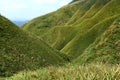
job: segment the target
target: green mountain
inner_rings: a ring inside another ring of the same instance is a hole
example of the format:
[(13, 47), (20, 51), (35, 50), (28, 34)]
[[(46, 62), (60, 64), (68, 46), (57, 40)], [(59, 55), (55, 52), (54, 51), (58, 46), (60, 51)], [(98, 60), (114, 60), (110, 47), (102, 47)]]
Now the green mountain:
[(65, 62), (58, 51), (53, 49), (39, 38), (26, 32), (22, 30), (7, 19), (1, 16), (0, 17), (0, 76), (9, 76), (19, 71), (24, 70), (31, 70), (38, 69), (38, 68), (50, 65), (60, 65)]
[[(120, 49), (114, 44), (110, 44), (115, 47), (116, 47), (115, 50), (108, 50), (112, 53), (111, 54), (108, 54), (107, 57), (101, 53), (105, 51), (102, 49), (106, 49), (106, 47), (105, 46), (100, 48), (100, 50), (97, 47), (97, 50), (93, 50), (97, 52), (93, 52), (92, 50), (90, 50), (100, 43), (97, 40), (102, 38), (103, 36), (102, 35), (107, 31), (109, 31), (109, 29), (116, 21), (120, 16), (120, 0), (73, 0), (72, 2), (65, 6), (61, 8), (56, 11), (40, 17), (38, 17), (30, 21), (22, 26), (22, 29), (29, 31), (34, 34), (35, 34), (47, 43), (52, 47), (57, 49), (61, 52), (67, 55), (70, 59), (71, 60), (78, 63), (91, 62), (89, 61), (94, 62), (94, 60), (96, 60), (95, 62), (112, 63), (119, 63), (120, 61), (118, 58), (120, 58), (119, 55), (120, 55), (118, 50), (117, 52), (116, 48)], [(95, 53), (100, 51), (100, 53), (101, 57)], [(106, 62), (103, 61), (107, 59), (108, 56), (109, 58), (110, 59)], [(107, 47), (108, 45), (109, 47), (109, 43), (105, 43)], [(111, 34), (111, 37), (114, 37), (114, 34)], [(111, 41), (111, 38), (108, 38), (108, 41)], [(115, 35), (119, 36), (119, 33), (119, 32)], [(116, 57), (113, 53), (115, 53), (116, 50)], [(118, 40), (119, 42), (119, 37), (118, 37), (116, 41)], [(110, 49), (115, 49), (111, 47)], [(119, 30), (117, 27), (116, 30)], [(114, 58), (117, 57), (116, 59)], [(92, 56), (92, 60), (91, 58)]]

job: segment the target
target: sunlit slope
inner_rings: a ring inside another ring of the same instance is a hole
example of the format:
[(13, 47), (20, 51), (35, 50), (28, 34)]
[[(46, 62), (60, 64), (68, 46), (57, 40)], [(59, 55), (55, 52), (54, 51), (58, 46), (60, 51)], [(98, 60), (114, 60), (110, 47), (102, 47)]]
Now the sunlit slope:
[[(82, 15), (79, 13), (84, 12), (80, 10), (85, 10), (85, 7), (88, 7), (88, 4), (81, 7), (84, 9), (82, 9), (80, 8), (77, 13), (73, 15), (73, 20), (71, 17), (70, 22), (69, 20), (67, 24), (71, 24), (70, 23), (73, 25), (82, 23), (82, 21), (84, 21), (86, 19), (90, 19), (91, 18), (100, 10), (110, 1), (112, 0), (94, 0), (95, 1), (94, 4), (91, 4), (93, 5), (89, 7), (89, 10), (85, 11), (87, 12), (83, 14), (85, 15)], [(94, 3), (92, 1), (92, 0), (88, 0), (90, 5), (90, 3)], [(87, 1), (86, 0), (86, 2), (87, 2)], [(79, 16), (81, 17), (78, 17)]]
[[(120, 0), (73, 0), (73, 2), (64, 7), (52, 13), (50, 13), (41, 17), (39, 17), (25, 24), (22, 28), (31, 32), (39, 36), (40, 37), (50, 45), (54, 48), (55, 48), (68, 55), (71, 60), (75, 59), (81, 55), (82, 53), (83, 55), (84, 50), (90, 46), (88, 45), (90, 45), (109, 28), (120, 14)], [(39, 25), (37, 24), (41, 24), (44, 22), (41, 22), (39, 21), (41, 20), (44, 21), (44, 18), (42, 19), (42, 17), (46, 17), (45, 19), (47, 20), (51, 20), (53, 22), (49, 22), (49, 24), (46, 21), (45, 24), (48, 24), (47, 26), (48, 27), (42, 27), (45, 25), (43, 24), (43, 26), (39, 26), (39, 30), (35, 27)], [(74, 13), (70, 13), (71, 15), (70, 17), (66, 19), (66, 18), (67, 17), (62, 15), (66, 12), (62, 11), (64, 8), (69, 9), (69, 8), (72, 10), (67, 10), (66, 16), (70, 14), (68, 13), (72, 11)], [(60, 13), (61, 15), (61, 16), (54, 17), (53, 16), (55, 13), (59, 15)], [(37, 22), (36, 26), (32, 26), (30, 22), (33, 24)], [(57, 23), (60, 21), (62, 20), (62, 23), (60, 24)], [(51, 26), (52, 23), (54, 23), (55, 24)], [(49, 19), (49, 17), (53, 17), (52, 18)], [(73, 5), (74, 5), (74, 9), (73, 10)], [(53, 19), (56, 18), (56, 20)], [(25, 26), (28, 25), (28, 27)], [(35, 22), (33, 21), (36, 20)], [(72, 8), (70, 8), (71, 6)], [(39, 20), (37, 19), (41, 19)]]
[(79, 4), (82, 4), (80, 0), (79, 2), (75, 3), (72, 3), (68, 5), (64, 6), (56, 11), (50, 13), (43, 16), (42, 16), (35, 18), (22, 26), (23, 29), (30, 31), (38, 35), (39, 36), (43, 35), (45, 33), (49, 30), (49, 28), (56, 26), (61, 26), (65, 24), (72, 16), (76, 11), (78, 8)]
[(120, 62), (120, 18), (119, 18), (109, 27), (110, 28), (106, 30), (100, 37), (96, 39), (96, 41), (87, 48), (82, 55), (78, 57), (75, 61), (75, 62), (80, 63), (92, 63), (90, 62), (98, 63), (96, 62), (104, 63), (119, 64)]
[[(53, 43), (52, 47), (53, 47), (60, 50), (71, 40), (76, 36), (79, 29), (77, 28), (73, 28), (71, 27), (75, 27), (77, 23), (78, 20), (79, 22), (79, 24), (86, 19), (88, 19), (94, 16), (100, 9), (104, 7), (104, 5), (108, 3), (110, 0), (102, 1), (104, 0), (95, 0), (97, 1), (93, 0), (86, 0), (88, 1), (83, 1), (81, 5), (80, 3), (80, 7), (78, 8), (79, 10), (74, 13), (74, 14), (65, 25), (67, 26), (63, 27), (60, 28), (62, 28), (62, 32), (61, 29), (57, 28), (56, 27), (56, 31), (60, 34), (56, 36), (58, 37), (52, 38), (51, 37), (52, 42), (53, 40), (57, 40)], [(49, 33), (48, 36), (50, 36)]]
[[(96, 0), (83, 0), (82, 3), (82, 5), (81, 3), (79, 8), (78, 6), (78, 9), (74, 14), (69, 20), (66, 24), (67, 25), (73, 25), (73, 22), (74, 23), (79, 19), (83, 17), (81, 16), (83, 16), (90, 10), (88, 9), (92, 9), (91, 8), (96, 2)], [(73, 26), (73, 27), (74, 27), (75, 26)]]
[[(114, 20), (114, 17), (112, 22), (111, 20), (111, 16), (112, 17), (119, 15), (120, 11), (120, 1), (118, 0), (113, 0), (111, 1), (104, 6), (98, 13), (94, 15), (91, 19), (85, 20), (81, 23), (77, 25), (76, 24), (76, 28), (78, 31), (77, 35), (78, 33), (78, 35), (71, 40), (62, 50), (62, 52), (63, 52), (71, 56), (72, 57), (76, 58), (77, 57), (81, 54), (82, 54), (82, 53), (86, 47), (87, 48), (91, 43), (93, 43), (95, 39), (99, 36), (100, 36), (100, 34), (96, 36), (92, 36), (94, 37), (93, 39), (89, 35), (93, 33), (89, 33), (89, 34), (85, 36), (84, 35), (88, 33), (86, 32), (89, 32), (92, 28), (96, 26), (97, 24), (98, 26), (98, 27), (97, 31), (98, 30), (103, 27), (106, 29), (104, 29), (102, 30), (104, 31), (107, 29), (104, 27), (105, 24), (107, 28), (108, 26), (109, 28), (109, 26)], [(110, 20), (111, 22), (110, 23), (104, 22), (104, 20), (105, 22), (107, 18), (108, 22)], [(103, 24), (99, 25), (98, 24), (102, 23)], [(92, 42), (91, 39), (94, 40)], [(94, 34), (96, 34), (95, 31)], [(83, 38), (84, 37), (84, 40)]]
[(4, 17), (0, 16), (0, 76), (7, 76), (11, 75), (16, 72), (19, 71), (26, 69), (31, 70), (40, 68), (41, 66), (54, 65), (58, 65), (63, 63), (64, 62), (62, 58), (57, 54), (58, 52), (50, 47), (45, 43), (39, 39), (35, 36), (29, 34), (25, 32), (17, 27)]
[[(70, 25), (69, 26), (66, 22), (66, 24), (62, 26), (58, 26), (51, 28), (45, 35), (44, 34), (42, 38), (54, 48), (59, 49), (57, 50), (61, 50), (72, 38), (76, 35), (76, 29), (71, 27), (74, 27)], [(74, 14), (76, 14), (76, 12), (78, 12), (78, 10), (82, 10), (80, 11), (79, 12), (82, 12), (78, 14), (81, 14), (81, 16), (85, 14), (84, 13), (88, 10), (89, 10), (89, 9), (92, 5), (93, 3), (94, 5), (95, 0), (81, 1), (77, 0), (79, 1), (77, 1), (71, 4), (74, 4), (79, 3), (79, 6), (76, 6), (78, 9)], [(70, 19), (71, 21), (74, 16), (74, 15), (73, 15), (68, 21), (68, 23)], [(79, 16), (76, 17), (79, 18)]]
[(84, 33), (80, 35), (78, 35), (64, 47), (64, 48), (60, 51), (65, 53), (72, 59), (74, 59), (80, 56), (83, 52), (90, 44), (94, 42), (96, 38), (100, 36), (106, 29), (107, 31), (107, 29), (113, 22), (118, 16), (114, 16), (112, 17), (111, 17), (102, 21), (94, 26), (90, 29)]

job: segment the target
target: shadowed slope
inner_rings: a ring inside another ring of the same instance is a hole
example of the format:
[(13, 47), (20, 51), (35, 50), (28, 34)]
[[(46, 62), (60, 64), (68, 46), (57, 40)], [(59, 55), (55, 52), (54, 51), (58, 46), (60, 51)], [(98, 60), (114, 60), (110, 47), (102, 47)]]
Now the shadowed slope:
[(58, 65), (63, 63), (65, 61), (56, 53), (60, 53), (50, 47), (45, 43), (39, 39), (35, 36), (29, 34), (25, 32), (17, 27), (4, 17), (0, 16), (0, 76), (7, 76), (11, 75), (16, 72), (22, 70), (26, 69), (31, 70), (40, 68), (40, 66), (54, 65)]

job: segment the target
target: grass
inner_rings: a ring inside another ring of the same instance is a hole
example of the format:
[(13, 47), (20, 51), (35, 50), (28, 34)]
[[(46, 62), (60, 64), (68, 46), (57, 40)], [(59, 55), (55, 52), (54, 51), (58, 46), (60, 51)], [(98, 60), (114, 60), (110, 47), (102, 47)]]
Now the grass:
[(51, 66), (46, 68), (39, 69), (35, 71), (23, 71), (18, 74), (15, 74), (15, 75), (11, 77), (5, 78), (2, 80), (119, 80), (120, 78), (120, 65), (113, 65), (115, 66), (111, 65), (99, 64), (95, 64), (79, 65), (74, 65), (68, 64), (70, 65), (66, 65), (65, 67), (55, 67)]
[(79, 35), (75, 36), (75, 38), (66, 45), (61, 51), (62, 52), (67, 54), (70, 58), (71, 59), (75, 59), (80, 56), (87, 47), (96, 40), (97, 37), (101, 35), (104, 31), (108, 29), (111, 24), (113, 23), (116, 18), (117, 17), (119, 16), (114, 16), (112, 17), (107, 19), (103, 21), (102, 21), (94, 26), (90, 29), (89, 29), (88, 33), (86, 30), (86, 33), (82, 34), (81, 32), (81, 36), (79, 32)]
[[(62, 26), (58, 27), (54, 27), (49, 30), (47, 34), (46, 32), (46, 34), (42, 36), (43, 41), (44, 40), (52, 46), (52, 47), (57, 49), (60, 50), (74, 37), (76, 33), (76, 32), (73, 27), (68, 26), (66, 27), (67, 26), (61, 27)], [(67, 34), (68, 32), (69, 34), (70, 35)], [(71, 31), (72, 31), (72, 32), (71, 33)]]
[[(57, 20), (59, 17), (59, 21), (65, 21), (60, 18), (64, 18), (62, 17), (66, 18), (68, 16), (64, 15), (66, 12), (63, 10), (65, 9), (67, 10), (67, 15), (72, 10), (76, 10), (72, 13), (70, 13), (71, 15), (65, 22), (65, 23), (57, 25), (53, 25), (52, 27), (47, 27), (47, 28), (40, 26), (39, 29), (35, 28), (37, 27), (32, 27), (31, 23), (34, 24), (32, 23), (40, 22), (40, 24), (44, 23), (39, 21), (41, 20), (45, 21), (44, 20), (43, 18), (39, 17), (31, 21), (24, 25), (27, 25), (31, 28), (25, 29), (32, 32), (38, 35), (39, 36), (50, 45), (50, 46), (59, 50), (63, 53), (67, 54), (68, 55), (70, 59), (74, 59), (80, 56), (89, 45), (93, 43), (104, 31), (108, 29), (112, 23), (117, 17), (116, 17), (113, 19), (110, 18), (116, 16), (120, 14), (120, 7), (119, 5), (120, 1), (118, 0), (89, 0), (85, 1), (74, 1), (70, 4), (66, 5), (68, 6), (63, 7), (56, 11), (52, 13), (47, 14), (47, 15), (41, 17), (49, 17), (44, 19), (54, 21), (51, 23), (50, 21), (50, 24), (55, 23), (57, 24), (58, 23), (53, 20), (55, 18), (51, 18), (48, 16), (52, 16), (56, 13), (60, 12), (62, 13), (61, 16), (57, 16)], [(28, 26), (24, 26), (23, 28), (27, 27)], [(73, 7), (76, 9), (72, 9)], [(46, 24), (50, 26), (50, 25), (46, 23)], [(35, 26), (39, 26), (40, 25), (37, 25)], [(75, 8), (80, 8), (78, 9)], [(68, 33), (70, 34), (65, 34)], [(29, 30), (30, 29), (32, 30)]]
[[(0, 16), (0, 76), (4, 76), (5, 78), (0, 78), (4, 80), (37, 80), (119, 80), (120, 78), (120, 22), (120, 0), (73, 0), (73, 2), (61, 8), (54, 12), (33, 19), (22, 26), (22, 29), (19, 28), (4, 17)], [(69, 64), (63, 64), (68, 61), (72, 61)], [(6, 76), (12, 76), (10, 77), (5, 77)]]
[[(79, 24), (83, 22), (84, 20), (92, 18), (96, 13), (97, 15), (97, 11), (98, 12), (111, 0), (104, 0), (106, 1), (102, 0), (96, 0), (96, 2), (91, 6), (89, 10), (87, 10), (87, 12), (81, 17), (79, 17), (76, 21), (72, 21), (75, 22), (72, 24)], [(81, 12), (81, 11), (77, 14), (80, 15), (79, 13)], [(77, 17), (77, 16), (76, 15), (76, 17)]]
[(81, 63), (85, 63), (96, 62), (94, 63), (99, 62), (106, 63), (115, 64), (119, 64), (120, 62), (120, 55), (119, 51), (120, 53), (120, 48), (119, 44), (120, 38), (119, 33), (120, 35), (120, 23), (119, 25), (120, 21), (120, 18), (118, 17), (110, 27), (103, 33), (102, 34), (99, 38), (97, 38), (95, 42), (89, 46), (79, 58), (75, 60), (76, 62), (80, 63), (79, 61), (83, 62)]
[[(74, 25), (77, 31), (76, 31), (77, 33), (75, 34), (77, 34), (72, 40), (67, 43), (61, 51), (69, 56), (70, 56), (71, 60), (73, 56), (73, 58), (75, 58), (82, 54), (83, 52), (81, 51), (84, 51), (93, 41), (94, 43), (93, 39), (94, 40), (101, 35), (101, 33), (105, 31), (106, 29), (106, 28), (97, 35), (97, 32), (94, 32), (94, 29), (93, 32), (91, 29), (94, 27), (95, 29), (95, 27), (98, 28), (96, 27), (100, 28), (96, 30), (99, 30), (101, 28), (102, 30), (102, 27), (110, 27), (110, 25), (112, 22), (110, 23), (109, 21), (108, 23), (103, 21), (106, 21), (106, 19), (110, 19), (110, 17), (117, 15), (119, 15), (120, 11), (120, 7), (119, 5), (120, 1), (116, 0), (111, 0), (113, 1), (108, 2), (99, 12), (95, 14), (92, 18), (84, 20), (81, 24), (80, 21), (78, 25)], [(92, 31), (90, 32), (88, 31), (91, 30)], [(102, 24), (100, 23), (103, 22)], [(97, 25), (100, 24), (102, 25)], [(96, 35), (98, 36), (93, 36)]]
[(15, 25), (5, 18), (1, 16), (0, 17), (0, 76), (9, 76), (17, 72), (25, 69), (29, 69), (31, 70), (36, 69), (43, 66), (52, 65), (60, 65), (65, 62), (61, 56), (60, 55), (61, 53), (56, 50), (52, 48), (47, 44), (44, 42), (39, 38), (20, 29)]
[(35, 18), (22, 26), (22, 29), (30, 31), (34, 33), (36, 33), (37, 30), (37, 35), (40, 36), (45, 34), (43, 33), (45, 33), (50, 29), (47, 29), (53, 27), (57, 26), (61, 26), (65, 24), (72, 16), (74, 13), (75, 11), (76, 13), (77, 7), (78, 7), (80, 3), (79, 2), (75, 4), (70, 4), (61, 8), (54, 12), (47, 14), (46, 15)]
[(74, 14), (68, 21), (66, 24), (67, 25), (73, 25), (74, 21), (75, 22), (85, 14), (91, 7), (96, 1), (94, 0), (88, 0), (86, 1), (81, 1), (81, 3), (79, 7), (78, 8), (78, 9)]

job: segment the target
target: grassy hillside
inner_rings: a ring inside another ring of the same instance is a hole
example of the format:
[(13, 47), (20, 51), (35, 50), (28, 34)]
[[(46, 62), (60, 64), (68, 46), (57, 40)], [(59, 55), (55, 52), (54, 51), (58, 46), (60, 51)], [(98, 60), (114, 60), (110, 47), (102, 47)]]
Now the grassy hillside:
[[(82, 23), (82, 21), (84, 21), (86, 19), (90, 19), (91, 18), (99, 11), (110, 1), (112, 0), (97, 0), (93, 3), (95, 4), (93, 4), (88, 8), (90, 9), (87, 9), (86, 14), (85, 12), (83, 16), (82, 14), (82, 17), (80, 13), (84, 11), (81, 11), (82, 9), (78, 9), (80, 10), (72, 17), (75, 18), (76, 18), (76, 20), (72, 19), (70, 19), (71, 21), (67, 23), (78, 24)], [(83, 8), (83, 10), (86, 9), (84, 8), (89, 6), (87, 5), (83, 5), (85, 6), (81, 8)], [(88, 0), (89, 2), (90, 5), (90, 2), (93, 2), (91, 0)], [(78, 17), (79, 16), (81, 17)]]
[[(86, 1), (82, 2), (82, 3), (79, 8), (79, 10), (74, 13), (74, 14), (65, 25), (67, 26), (63, 27), (60, 28), (62, 28), (62, 32), (61, 29), (57, 27), (56, 30), (57, 33), (58, 31), (57, 35), (58, 36), (50, 39), (48, 40), (51, 41), (55, 41), (51, 43), (53, 43), (52, 46), (53, 47), (59, 50), (60, 50), (70, 41), (77, 35), (79, 35), (79, 33), (77, 33), (80, 27), (81, 29), (81, 27), (80, 25), (77, 29), (75, 26), (76, 26), (76, 22), (79, 21), (79, 24), (83, 21), (90, 18), (94, 16), (97, 12), (98, 11), (103, 7), (105, 7), (103, 6), (109, 2), (109, 0), (104, 1), (100, 0), (97, 0), (95, 3), (95, 0), (93, 1), (94, 0), (90, 0)], [(52, 36), (55, 34), (50, 35), (49, 33), (47, 36)], [(49, 39), (47, 38), (48, 39), (43, 39), (45, 40)], [(81, 26), (84, 27), (84, 25)], [(74, 27), (76, 28), (73, 28)], [(83, 30), (84, 32), (84, 29)], [(68, 33), (70, 34), (67, 34)], [(46, 38), (46, 35), (45, 36)]]
[(109, 27), (110, 28), (106, 30), (100, 37), (96, 39), (96, 41), (87, 48), (81, 56), (76, 59), (76, 62), (86, 63), (95, 62), (95, 63), (98, 62), (104, 63), (119, 64), (120, 62), (120, 35), (119, 37), (120, 33), (120, 18), (119, 18)]
[[(97, 13), (90, 19), (85, 20), (81, 23), (77, 25), (76, 26), (76, 30), (78, 30), (77, 36), (76, 36), (62, 49), (62, 53), (63, 52), (74, 58), (75, 58), (82, 54), (83, 51), (92, 43), (93, 43), (96, 38), (102, 34), (100, 33), (103, 33), (107, 28), (105, 27), (109, 27), (111, 23), (117, 18), (113, 18), (112, 22), (111, 20), (111, 17), (115, 17), (113, 16), (117, 15), (115, 16), (119, 15), (120, 11), (120, 4), (119, 6), (120, 1), (118, 0), (113, 0), (111, 1), (107, 4)], [(95, 31), (99, 30), (98, 31), (102, 29), (102, 31), (97, 35), (96, 33), (98, 32), (94, 32), (90, 29), (96, 28), (94, 27), (98, 28), (97, 27), (99, 28)], [(106, 18), (109, 21), (111, 22), (106, 22)], [(93, 36), (96, 35), (98, 36)], [(104, 26), (104, 30), (103, 28)], [(93, 37), (95, 38), (92, 38)]]
[(69, 25), (73, 25), (74, 21), (75, 22), (83, 16), (92, 6), (93, 5), (95, 4), (96, 0), (85, 0), (87, 1), (83, 0), (81, 6), (80, 4), (80, 8), (79, 6), (78, 9), (74, 14), (69, 20), (66, 24)]
[[(74, 18), (73, 20), (74, 16), (78, 16), (76, 17), (79, 18), (92, 6), (93, 3), (94, 5), (95, 0), (90, 0), (92, 1), (87, 0), (89, 1), (81, 1), (78, 7), (78, 9), (73, 15), (67, 22), (64, 26), (54, 27), (56, 28), (51, 28), (51, 31), (48, 31), (50, 32), (45, 35), (42, 36), (46, 38), (43, 38), (48, 44), (49, 42), (52, 47), (57, 49), (60, 50), (71, 40), (73, 39), (74, 36), (75, 38), (76, 34), (76, 30), (77, 29), (73, 28), (72, 24), (68, 24), (70, 23), (68, 22), (72, 23), (71, 22), (72, 19), (74, 23), (75, 19)], [(78, 12), (80, 14), (78, 15), (74, 15)], [(52, 34), (50, 36), (50, 33), (54, 33)], [(75, 2), (75, 3), (79, 3), (77, 2), (79, 1)], [(55, 33), (55, 37), (54, 35)]]
[(52, 27), (57, 26), (61, 26), (65, 24), (72, 16), (79, 6), (80, 3), (81, 5), (81, 1), (77, 2), (79, 3), (72, 3), (68, 5), (64, 6), (56, 11), (51, 13), (47, 14), (46, 15), (35, 18), (22, 26), (23, 29), (26, 30), (30, 31), (38, 35), (39, 36), (43, 35), (44, 33), (48, 32), (48, 30)]
[(49, 30), (43, 37), (42, 35), (42, 39), (51, 45), (52, 47), (57, 49), (60, 50), (74, 37), (76, 33), (76, 30), (72, 27), (68, 26), (60, 27), (62, 26), (58, 27), (54, 27)]
[(15, 25), (10, 22), (10, 21), (5, 18), (1, 16), (0, 17), (0, 76), (8, 76), (12, 75), (12, 74), (25, 69), (26, 70), (32, 70), (37, 69), (43, 66), (52, 65), (58, 65), (63, 63), (64, 62), (63, 58), (58, 55), (60, 54), (59, 52), (55, 50), (50, 47), (40, 39), (33, 35), (27, 33), (20, 29)]
[(68, 56), (72, 59), (76, 58), (81, 55), (86, 48), (92, 43), (94, 42), (97, 37), (101, 35), (104, 31), (108, 29), (109, 26), (113, 23), (116, 18), (117, 17), (119, 16), (115, 16), (110, 18), (109, 18), (103, 21), (102, 21), (94, 26), (85, 33), (80, 35), (78, 35), (64, 47), (61, 51), (62, 52), (67, 53), (65, 54), (70, 55)]
[[(82, 16), (92, 5), (95, 1), (96, 0), (88, 1), (90, 0), (86, 1), (83, 1), (80, 0), (73, 2), (61, 8), (56, 11), (40, 17), (34, 19), (22, 26), (23, 29), (26, 30), (27, 30), (41, 37), (43, 37), (41, 38), (53, 47), (60, 50), (61, 49), (75, 36), (76, 31), (75, 33), (72, 29), (74, 29), (70, 27), (72, 26), (67, 25), (69, 26), (65, 26), (73, 16), (79, 8), (83, 10), (83, 12), (81, 11)], [(67, 35), (66, 32), (69, 32), (71, 36)], [(63, 36), (63, 38), (60, 38), (60, 36)], [(46, 24), (47, 26), (47, 27), (45, 26)], [(65, 28), (68, 27), (70, 28)], [(72, 32), (70, 31), (72, 30)], [(71, 37), (72, 35), (73, 37)], [(86, 7), (87, 6), (89, 7)], [(56, 33), (53, 33), (54, 32)], [(51, 34), (53, 35), (50, 35)]]
[[(109, 28), (120, 14), (120, 0), (73, 0), (71, 3), (63, 7), (56, 11), (43, 16), (37, 18), (32, 20), (24, 25), (23, 24), (23, 29), (27, 30), (39, 36), (40, 37), (50, 45), (54, 48), (55, 48), (68, 55), (71, 60), (75, 59), (82, 55), (84, 51), (87, 48), (100, 36)], [(43, 21), (45, 20), (41, 17), (46, 17), (45, 19), (48, 20), (48, 21), (50, 20), (49, 24), (46, 22)], [(52, 16), (56, 14), (61, 13), (59, 16)], [(61, 25), (57, 23), (60, 21), (62, 21)], [(68, 19), (67, 15), (71, 15)], [(39, 29), (36, 28), (36, 26), (39, 26)], [(68, 11), (64, 12), (64, 10), (65, 9)], [(45, 28), (45, 25), (47, 25), (47, 28)], [(37, 25), (31, 25), (33, 24), (37, 24)], [(43, 25), (39, 25), (39, 24), (43, 24)], [(56, 19), (56, 20), (53, 19), (57, 18)], [(44, 22), (45, 23), (45, 24), (42, 23)], [(35, 22), (38, 22), (38, 24), (37, 23)], [(40, 22), (41, 20), (42, 22)], [(53, 24), (54, 22), (54, 26)]]
[[(33, 19), (22, 26), (22, 29), (20, 29), (15, 25), (5, 18), (0, 15), (0, 76), (9, 76), (13, 75), (12, 77), (6, 78), (0, 78), (4, 80), (35, 80), (89, 80), (87, 79), (94, 80), (119, 80), (120, 78), (120, 22), (120, 0), (73, 0), (72, 2), (54, 12)], [(67, 62), (65, 61), (70, 61), (63, 66), (57, 66)], [(35, 69), (37, 71), (31, 71)], [(13, 74), (18, 72), (18, 74)], [(31, 33), (24, 32), (26, 31)]]

